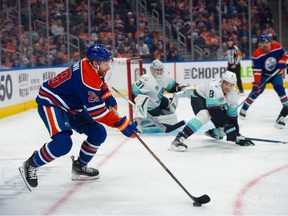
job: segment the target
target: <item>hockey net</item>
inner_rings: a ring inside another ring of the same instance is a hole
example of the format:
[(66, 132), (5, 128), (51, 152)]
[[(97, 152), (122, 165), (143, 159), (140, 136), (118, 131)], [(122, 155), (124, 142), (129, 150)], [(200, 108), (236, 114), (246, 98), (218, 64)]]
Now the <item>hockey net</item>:
[(118, 108), (121, 114), (124, 115), (129, 116), (130, 119), (133, 119), (133, 108), (131, 104), (130, 104), (117, 93), (113, 91), (111, 87), (113, 87), (131, 101), (132, 101), (132, 83), (136, 81), (143, 73), (143, 63), (141, 58), (114, 58), (114, 62), (113, 62), (111, 70), (110, 69), (105, 78), (106, 81), (118, 103)]

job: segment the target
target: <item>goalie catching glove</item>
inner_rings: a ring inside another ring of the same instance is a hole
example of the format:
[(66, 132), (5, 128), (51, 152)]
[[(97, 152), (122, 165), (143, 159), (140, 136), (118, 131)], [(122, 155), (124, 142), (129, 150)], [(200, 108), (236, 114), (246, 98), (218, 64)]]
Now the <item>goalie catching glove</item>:
[(126, 116), (122, 118), (121, 117), (120, 121), (113, 125), (117, 128), (126, 136), (128, 137), (135, 138), (135, 134), (134, 133), (138, 132), (138, 130), (136, 124), (132, 122), (130, 122), (130, 120), (126, 118)]

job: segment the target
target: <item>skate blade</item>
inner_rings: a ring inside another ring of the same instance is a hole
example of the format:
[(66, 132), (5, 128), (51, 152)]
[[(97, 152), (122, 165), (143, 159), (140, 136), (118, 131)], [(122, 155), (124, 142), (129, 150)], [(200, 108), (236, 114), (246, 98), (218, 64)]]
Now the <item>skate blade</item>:
[(23, 167), (19, 167), (19, 171), (26, 186), (29, 191), (32, 191), (32, 188), (26, 180), (25, 176), (24, 169)]
[(95, 176), (87, 176), (74, 174), (73, 176), (72, 174), (71, 180), (74, 181), (85, 181), (96, 180), (100, 178), (100, 177), (99, 175)]
[(186, 151), (187, 149), (187, 147), (183, 146), (176, 146), (172, 145), (174, 146), (171, 145), (168, 149), (169, 151), (182, 152)]
[(275, 123), (274, 127), (275, 127), (279, 129), (283, 129), (285, 127), (283, 125), (276, 123)]

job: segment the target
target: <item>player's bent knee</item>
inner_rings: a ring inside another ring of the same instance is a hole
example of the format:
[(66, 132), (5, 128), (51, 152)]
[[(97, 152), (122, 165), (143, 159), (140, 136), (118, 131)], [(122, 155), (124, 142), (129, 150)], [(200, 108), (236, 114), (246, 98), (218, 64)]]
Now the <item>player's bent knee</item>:
[(211, 118), (211, 117), (208, 110), (204, 109), (202, 110), (197, 113), (196, 118), (198, 118), (198, 119), (203, 125), (209, 122)]
[(93, 143), (94, 145), (99, 146), (105, 141), (107, 137), (107, 133), (105, 127), (103, 125), (99, 124), (95, 124), (95, 126), (88, 129), (85, 134), (88, 136), (87, 139), (89, 143)]
[(70, 133), (66, 132), (62, 132), (57, 134), (53, 137), (53, 142), (54, 148), (53, 155), (57, 157), (59, 157), (67, 154), (71, 149), (73, 144)]

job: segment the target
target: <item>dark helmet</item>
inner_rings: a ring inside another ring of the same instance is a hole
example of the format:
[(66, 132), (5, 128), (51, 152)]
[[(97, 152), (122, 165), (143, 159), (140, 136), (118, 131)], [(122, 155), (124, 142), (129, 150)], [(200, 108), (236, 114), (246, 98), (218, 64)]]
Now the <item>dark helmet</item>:
[(267, 34), (261, 34), (259, 38), (259, 43), (262, 43), (267, 41), (270, 42), (271, 40), (270, 36)]
[(93, 61), (91, 60), (96, 60), (97, 64), (99, 64), (103, 61), (110, 61), (108, 60), (112, 59), (112, 55), (110, 51), (109, 51), (107, 47), (102, 44), (95, 44), (91, 46), (90, 46), (87, 51), (86, 54), (87, 59), (91, 62)]

